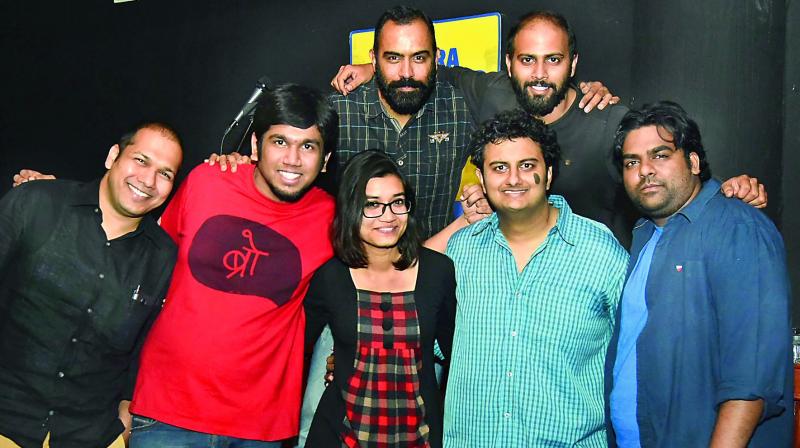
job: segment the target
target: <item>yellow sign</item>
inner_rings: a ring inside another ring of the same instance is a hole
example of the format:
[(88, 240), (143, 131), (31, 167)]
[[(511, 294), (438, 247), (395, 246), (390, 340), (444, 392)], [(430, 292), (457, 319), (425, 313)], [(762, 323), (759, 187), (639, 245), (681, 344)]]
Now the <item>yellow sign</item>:
[[(500, 70), (501, 26), (501, 17), (499, 13), (488, 13), (480, 15), (433, 21), (437, 43), (439, 48), (437, 64), (447, 66), (460, 66), (482, 71), (491, 72)], [(369, 50), (373, 48), (374, 38), (374, 29), (351, 31), (350, 36), (350, 64), (370, 63)], [(475, 172), (475, 166), (469, 161), (463, 170), (461, 185), (478, 182)]]

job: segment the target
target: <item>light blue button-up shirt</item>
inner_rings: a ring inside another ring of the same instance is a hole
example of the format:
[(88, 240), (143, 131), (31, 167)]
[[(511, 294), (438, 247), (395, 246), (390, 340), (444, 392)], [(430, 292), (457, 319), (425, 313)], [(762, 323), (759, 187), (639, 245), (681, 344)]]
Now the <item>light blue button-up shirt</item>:
[(445, 405), (444, 446), (450, 448), (526, 447), (564, 445), (605, 446), (603, 379), (604, 363), (629, 257), (607, 228), (598, 222), (573, 214), (562, 196), (551, 195), (549, 201), (560, 211), (556, 224), (520, 273), (495, 215), (457, 232), (450, 240), (447, 250), (456, 267), (458, 302), (454, 343)]

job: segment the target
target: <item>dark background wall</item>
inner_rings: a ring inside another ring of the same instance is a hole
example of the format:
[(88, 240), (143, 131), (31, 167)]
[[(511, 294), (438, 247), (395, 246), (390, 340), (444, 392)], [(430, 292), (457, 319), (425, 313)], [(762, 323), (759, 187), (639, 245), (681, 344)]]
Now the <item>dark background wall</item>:
[[(217, 2), (140, 0), (116, 5), (110, 0), (82, 0), (78, 2), (3, 2), (0, 6), (0, 51), (2, 55), (0, 114), (0, 194), (9, 188), (11, 175), (23, 166), (85, 180), (100, 175), (105, 154), (122, 132), (141, 119), (163, 119), (175, 125), (184, 138), (187, 151), (185, 166), (190, 168), (219, 147), (220, 136), (260, 76), (267, 75), (276, 83), (292, 81), (324, 88), (340, 64), (347, 62), (349, 31), (372, 27), (382, 11), (396, 4), (397, 0), (291, 1), (226, 0)], [(744, 172), (755, 175), (766, 185), (770, 195), (769, 216), (780, 225), (786, 238), (794, 284), (800, 286), (800, 213), (796, 206), (800, 140), (795, 128), (800, 121), (800, 7), (791, 0), (697, 0), (513, 1), (454, 0), (431, 2), (409, 1), (436, 19), (499, 11), (502, 15), (504, 36), (517, 16), (533, 8), (555, 7), (569, 18), (577, 32), (580, 57), (578, 78), (601, 80), (633, 106), (661, 98), (680, 101), (699, 122), (716, 176), (724, 177)]]

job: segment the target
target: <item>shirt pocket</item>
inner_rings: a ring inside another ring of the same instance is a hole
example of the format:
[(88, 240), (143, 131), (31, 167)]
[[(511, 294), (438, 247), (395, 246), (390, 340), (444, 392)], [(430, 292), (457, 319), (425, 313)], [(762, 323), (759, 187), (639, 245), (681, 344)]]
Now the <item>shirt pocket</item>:
[(96, 328), (107, 340), (110, 347), (115, 351), (123, 353), (131, 353), (150, 317), (159, 310), (162, 304), (162, 300), (151, 293), (147, 288), (141, 286), (137, 289), (126, 290), (121, 288), (116, 292), (116, 296), (105, 301), (97, 302), (111, 304), (103, 306), (98, 305), (99, 310), (95, 314), (98, 318), (95, 322)]

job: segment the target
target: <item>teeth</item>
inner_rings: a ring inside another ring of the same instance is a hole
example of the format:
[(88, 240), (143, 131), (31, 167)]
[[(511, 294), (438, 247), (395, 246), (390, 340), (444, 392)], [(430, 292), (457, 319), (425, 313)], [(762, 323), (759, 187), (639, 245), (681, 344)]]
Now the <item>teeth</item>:
[(299, 178), (301, 174), (297, 173), (294, 173), (282, 171), (277, 172), (285, 179), (290, 180), (295, 180)]
[(534, 90), (539, 91), (545, 91), (550, 87), (544, 86), (531, 86)]
[(131, 190), (136, 196), (144, 198), (148, 198), (151, 196), (144, 192), (143, 192), (140, 190), (129, 184), (128, 185)]

